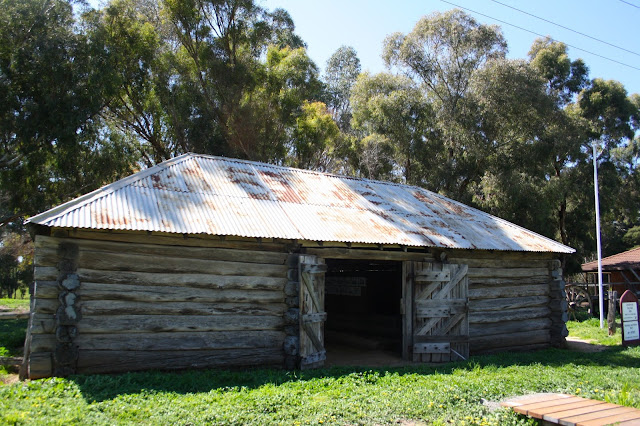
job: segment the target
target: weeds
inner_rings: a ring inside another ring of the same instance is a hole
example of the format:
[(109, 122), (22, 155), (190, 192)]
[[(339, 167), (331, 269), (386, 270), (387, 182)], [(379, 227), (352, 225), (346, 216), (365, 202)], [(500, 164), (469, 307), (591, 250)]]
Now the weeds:
[(530, 353), (510, 353), (474, 357), (468, 362), (436, 366), (415, 366), (389, 369), (353, 368), (344, 367), (302, 372), (291, 372), (271, 370), (233, 371), (211, 370), (176, 372), (144, 372), (115, 375), (76, 376), (65, 379), (47, 379), (0, 386), (0, 423), (58, 424), (62, 423), (121, 424), (316, 424), (390, 424), (413, 421), (435, 424), (485, 425), (513, 425), (536, 424), (507, 410), (491, 408), (496, 402), (512, 396), (538, 392), (572, 393), (640, 408), (640, 348), (613, 348), (598, 354), (586, 354), (554, 349)]

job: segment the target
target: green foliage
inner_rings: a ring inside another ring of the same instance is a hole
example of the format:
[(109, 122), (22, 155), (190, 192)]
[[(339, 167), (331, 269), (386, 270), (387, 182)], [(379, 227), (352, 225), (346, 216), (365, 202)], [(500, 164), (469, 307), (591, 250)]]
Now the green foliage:
[(4, 295), (11, 297), (16, 297), (18, 292), (24, 297), (28, 290), (29, 286), (33, 280), (33, 245), (29, 237), (23, 234), (16, 232), (0, 232), (2, 238), (0, 241), (0, 297)]
[(612, 349), (602, 354), (585, 354), (558, 350), (476, 357), (467, 362), (434, 367), (416, 366), (390, 369), (336, 368), (315, 371), (293, 372), (266, 370), (238, 371), (188, 371), (176, 373), (145, 372), (116, 375), (77, 376), (66, 379), (44, 379), (0, 387), (0, 411), (3, 423), (14, 421), (40, 424), (61, 423), (121, 424), (138, 423), (169, 424), (175, 423), (256, 424), (390, 424), (402, 421), (423, 421), (436, 424), (498, 425), (535, 424), (505, 409), (493, 410), (482, 401), (496, 402), (512, 396), (538, 392), (558, 392), (582, 395), (599, 400), (612, 399), (638, 408), (640, 351), (636, 349)]
[[(28, 320), (24, 319), (16, 320), (1, 319), (0, 322), (0, 350), (4, 350), (7, 355), (5, 356), (22, 356), (22, 353), (25, 339)], [(1, 304), (3, 299), (0, 299)]]
[(340, 132), (336, 124), (323, 103), (319, 102), (303, 104), (302, 113), (298, 118), (292, 137), (294, 152), (292, 160), (292, 166), (303, 168), (317, 170), (328, 170), (332, 167), (329, 162), (334, 156), (333, 153), (339, 145)]
[(98, 187), (110, 180), (130, 171), (130, 157), (124, 148), (107, 140), (99, 115), (112, 93), (109, 68), (104, 66), (103, 57), (85, 35), (78, 31), (71, 3), (64, 0), (31, 0), (23, 1), (3, 0), (0, 5), (0, 126), (3, 130), (0, 136), (0, 215), (0, 226), (15, 222), (20, 224), (20, 218), (31, 215), (71, 197)]
[(350, 132), (351, 111), (350, 98), (352, 88), (356, 81), (361, 71), (360, 61), (354, 48), (346, 46), (341, 46), (327, 61), (325, 73), (325, 79), (329, 99), (327, 104), (332, 113), (334, 119), (342, 132)]
[[(402, 173), (405, 182), (413, 184), (422, 183), (423, 177), (420, 168), (421, 163), (415, 158), (425, 158), (428, 148), (423, 137), (431, 124), (432, 110), (423, 94), (411, 79), (405, 77), (382, 73), (373, 76), (365, 72), (359, 76), (357, 81), (352, 90), (351, 102), (353, 106), (353, 127), (371, 135), (383, 135), (390, 142), (396, 157), (395, 161)], [(380, 146), (366, 143), (361, 146), (365, 149), (372, 148), (376, 149)], [(373, 156), (372, 152), (366, 152), (367, 157)], [(372, 169), (370, 165), (368, 169), (370, 174)]]
[(535, 40), (529, 52), (532, 67), (537, 70), (540, 74), (548, 83), (549, 90), (554, 93), (562, 104), (566, 104), (571, 102), (573, 96), (588, 86), (588, 69), (581, 59), (571, 61), (567, 53), (567, 46), (563, 43), (554, 41), (548, 37)]
[(634, 391), (633, 387), (626, 381), (619, 390), (613, 390), (605, 394), (604, 401), (611, 403), (625, 406), (638, 407), (640, 404), (640, 395)]
[[(208, 133), (221, 137), (215, 152), (204, 149), (207, 153), (227, 155), (265, 161), (282, 161), (286, 155), (288, 139), (305, 102), (318, 100), (321, 92), (317, 68), (306, 54), (302, 41), (294, 33), (293, 22), (286, 11), (279, 9), (270, 14), (251, 1), (226, 1), (196, 0), (189, 2), (166, 0), (164, 4), (166, 14), (175, 27), (180, 46), (175, 54), (174, 81), (170, 90), (187, 90), (186, 108), (190, 111), (196, 110), (214, 124), (214, 130)], [(208, 147), (195, 137), (204, 135), (190, 133), (184, 138), (190, 146)], [(187, 129), (193, 128), (183, 116), (182, 121)]]

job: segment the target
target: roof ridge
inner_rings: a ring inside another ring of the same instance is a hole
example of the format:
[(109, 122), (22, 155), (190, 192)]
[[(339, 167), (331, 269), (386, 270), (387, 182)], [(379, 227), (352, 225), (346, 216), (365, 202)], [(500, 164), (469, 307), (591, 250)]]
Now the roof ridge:
[(231, 162), (250, 164), (253, 164), (257, 166), (264, 167), (275, 168), (283, 170), (293, 170), (309, 174), (333, 177), (359, 181), (364, 181), (384, 184), (393, 186), (412, 187), (436, 194), (438, 193), (410, 184), (394, 182), (372, 179), (364, 177), (359, 177), (351, 176), (328, 172), (324, 172), (315, 170), (311, 170), (298, 167), (288, 166), (262, 162), (255, 160), (240, 159), (228, 157), (188, 152), (188, 154), (201, 157), (221, 160)]

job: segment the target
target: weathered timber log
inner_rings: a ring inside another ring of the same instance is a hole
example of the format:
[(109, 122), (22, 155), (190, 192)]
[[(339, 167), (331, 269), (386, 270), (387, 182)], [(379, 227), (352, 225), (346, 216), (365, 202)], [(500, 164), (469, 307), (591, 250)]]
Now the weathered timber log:
[(213, 350), (191, 351), (108, 351), (80, 350), (77, 368), (79, 373), (83, 374), (94, 373), (113, 373), (153, 369), (168, 370), (175, 369), (238, 366), (282, 366), (284, 359), (284, 349), (280, 348), (264, 348), (260, 350), (250, 349)]
[(376, 249), (368, 250), (360, 249), (338, 248), (305, 248), (305, 254), (314, 255), (324, 258), (341, 259), (383, 260), (394, 261), (428, 261), (432, 260), (432, 255), (426, 252), (422, 253), (398, 251), (383, 251)]
[(538, 284), (534, 285), (526, 285), (502, 287), (489, 287), (481, 288), (473, 287), (469, 289), (469, 297), (471, 300), (476, 299), (499, 298), (508, 298), (522, 296), (522, 297), (531, 296), (537, 296), (548, 295), (549, 291), (549, 286), (546, 284)]
[[(90, 267), (94, 270), (125, 271), (160, 273), (170, 272), (175, 273), (195, 273), (221, 275), (237, 275), (275, 277), (282, 277), (286, 276), (287, 267), (285, 265), (261, 264), (249, 268), (246, 263), (225, 261), (184, 258), (150, 255), (88, 251), (81, 251), (77, 261), (79, 268), (85, 268)], [(47, 265), (55, 260), (56, 253), (50, 251), (40, 252), (36, 256), (36, 266)]]
[[(363, 249), (380, 249), (380, 244), (364, 243), (355, 243), (336, 241), (299, 240), (298, 240), (297, 243), (303, 248), (340, 248)], [(385, 249), (404, 249), (408, 247), (398, 244), (384, 244)], [(419, 250), (423, 250), (425, 247), (412, 247)]]
[(526, 278), (533, 279), (536, 277), (541, 277), (548, 281), (548, 268), (490, 268), (482, 267), (480, 268), (469, 268), (468, 273), (469, 278), (476, 280), (480, 278)]
[(80, 334), (75, 341), (82, 350), (147, 351), (161, 351), (182, 350), (186, 351), (214, 349), (218, 350), (227, 349), (252, 349), (261, 350), (265, 348), (281, 348), (284, 342), (285, 335), (284, 331), (270, 330), (258, 330), (256, 331), (228, 331), (206, 332), (171, 332), (98, 334)]
[(547, 284), (549, 279), (538, 275), (537, 277), (524, 277), (520, 278), (516, 277), (506, 278), (496, 278), (480, 277), (469, 280), (470, 285), (477, 286), (487, 287), (492, 286), (507, 286), (520, 285), (543, 284)]
[(29, 317), (29, 313), (27, 312), (0, 312), (0, 321), (3, 320), (11, 320), (24, 319), (28, 319)]
[(28, 370), (28, 377), (31, 379), (37, 379), (46, 377), (50, 377), (53, 373), (53, 366), (52, 353), (48, 352), (36, 353), (32, 351), (29, 355)]
[(36, 265), (34, 268), (34, 280), (49, 281), (53, 281), (57, 280), (59, 272), (56, 266), (40, 266)]
[(59, 303), (57, 299), (49, 298), (44, 298), (40, 297), (33, 299), (33, 305), (32, 312), (44, 314), (48, 314), (53, 315), (57, 310)]
[[(240, 315), (215, 315), (208, 317), (189, 315), (178, 316), (172, 315), (118, 315), (107, 318), (100, 316), (92, 317), (86, 316), (77, 324), (78, 335), (88, 334), (117, 333), (177, 332), (237, 331), (246, 330), (281, 330), (284, 326), (284, 319), (280, 316), (256, 315), (252, 316)], [(48, 323), (33, 324), (32, 334), (49, 333), (50, 328)]]
[(38, 300), (47, 299), (57, 299), (59, 295), (59, 290), (57, 281), (49, 281), (39, 280), (34, 282), (34, 290), (33, 297)]
[(500, 335), (482, 336), (470, 335), (470, 344), (471, 352), (476, 353), (479, 351), (488, 350), (499, 348), (514, 348), (536, 344), (550, 344), (550, 333), (548, 329), (539, 330), (526, 331)]
[(453, 256), (449, 258), (450, 262), (458, 264), (467, 264), (471, 268), (499, 268), (503, 269), (520, 268), (542, 268), (546, 270), (549, 260), (545, 259), (503, 259), (497, 254), (492, 258), (457, 257)]
[(83, 268), (79, 268), (77, 272), (82, 282), (139, 285), (162, 285), (210, 288), (248, 289), (265, 290), (282, 290), (287, 281), (285, 276), (279, 277), (236, 275), (226, 275), (183, 273), (174, 273), (170, 271), (163, 273), (153, 273), (129, 271), (101, 271)]
[(39, 334), (46, 333), (51, 334), (55, 336), (56, 327), (54, 315), (46, 314), (32, 313), (30, 318), (31, 322), (29, 330), (30, 334)]
[(107, 231), (95, 230), (69, 230), (63, 238), (67, 237), (80, 239), (123, 242), (166, 245), (171, 246), (203, 247), (216, 248), (244, 249), (249, 250), (267, 251), (286, 252), (287, 245), (291, 244), (291, 241), (285, 240), (274, 241), (270, 239), (258, 242), (255, 238), (247, 238), (227, 236), (222, 240), (219, 236), (201, 235), (179, 235), (168, 233), (154, 232), (150, 234), (145, 231), (115, 231), (111, 230)]
[(516, 309), (540, 306), (546, 306), (549, 302), (549, 296), (528, 296), (526, 297), (496, 298), (497, 299), (470, 300), (469, 304), (469, 309), (474, 312)]
[(470, 312), (469, 317), (469, 322), (472, 324), (487, 323), (495, 323), (500, 322), (549, 317), (550, 310), (548, 306), (541, 306), (538, 307), (498, 311), (474, 312)]
[(30, 351), (34, 353), (45, 352), (53, 352), (55, 349), (57, 341), (56, 340), (55, 334), (33, 334), (29, 337), (30, 339)]
[(86, 282), (78, 292), (82, 300), (121, 300), (145, 302), (185, 302), (192, 301), (213, 303), (226, 302), (273, 303), (284, 303), (284, 292), (261, 290), (237, 290), (194, 288), (159, 286), (142, 286), (115, 284), (107, 284)]
[(5, 366), (15, 367), (20, 365), (23, 361), (23, 357), (0, 357), (0, 365)]
[(288, 254), (284, 252), (279, 253), (270, 251), (246, 250), (219, 248), (214, 250), (210, 248), (182, 246), (178, 247), (154, 244), (118, 242), (76, 239), (64, 239), (51, 237), (39, 236), (34, 246), (44, 253), (48, 249), (56, 249), (59, 242), (72, 242), (78, 245), (82, 251), (122, 253), (149, 255), (167, 257), (188, 258), (227, 261), (237, 261), (249, 263), (272, 264), (281, 265), (285, 263)]
[[(279, 290), (283, 288), (287, 281), (285, 276), (279, 277), (268, 277), (240, 275), (226, 275), (179, 273), (150, 273), (130, 271), (99, 271), (90, 269), (80, 268), (76, 271), (80, 281), (83, 282), (122, 284), (188, 286), (193, 287), (214, 288)], [(55, 284), (53, 270), (45, 275), (43, 269), (40, 267), (40, 280), (44, 286)], [(44, 278), (54, 278), (49, 280)], [(36, 297), (44, 297), (40, 295)]]
[(542, 330), (547, 330), (550, 328), (552, 321), (548, 318), (535, 318), (533, 319), (511, 321), (507, 321), (496, 323), (474, 323), (470, 324), (470, 334), (475, 337), (484, 336), (507, 334), (525, 331)]
[(459, 259), (486, 259), (513, 260), (529, 261), (530, 260), (549, 260), (554, 258), (553, 253), (535, 252), (498, 252), (490, 250), (446, 250), (447, 258), (449, 261), (459, 263), (466, 263), (462, 261), (458, 262)]
[(176, 302), (153, 302), (155, 303), (115, 300), (85, 300), (78, 303), (83, 315), (95, 316), (100, 315), (134, 315), (142, 313), (149, 315), (223, 315), (227, 314), (250, 315), (281, 315), (287, 308), (284, 303), (262, 303), (258, 304), (240, 303), (230, 303)]

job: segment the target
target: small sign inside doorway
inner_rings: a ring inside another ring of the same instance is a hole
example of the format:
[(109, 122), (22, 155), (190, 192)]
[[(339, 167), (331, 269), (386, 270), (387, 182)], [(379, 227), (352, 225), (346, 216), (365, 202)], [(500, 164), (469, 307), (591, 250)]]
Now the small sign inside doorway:
[(366, 277), (355, 277), (333, 276), (325, 276), (325, 288), (326, 294), (346, 296), (353, 296), (358, 297), (362, 295), (362, 288), (366, 287)]

